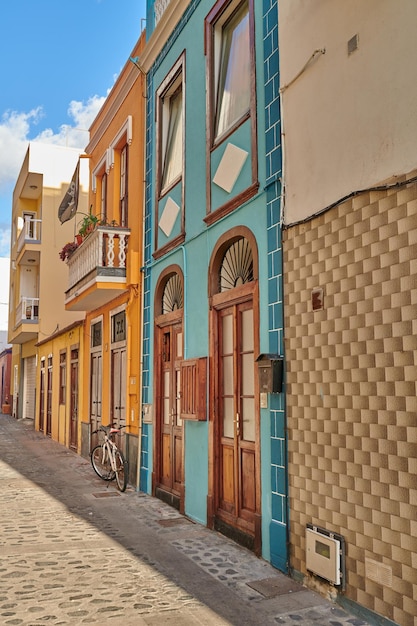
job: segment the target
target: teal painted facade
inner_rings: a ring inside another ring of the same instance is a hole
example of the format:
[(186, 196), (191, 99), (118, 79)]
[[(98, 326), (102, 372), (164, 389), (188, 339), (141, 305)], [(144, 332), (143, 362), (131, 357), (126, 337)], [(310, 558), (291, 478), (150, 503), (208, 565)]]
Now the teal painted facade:
[[(284, 356), (283, 313), (284, 300), (283, 293), (283, 272), (281, 226), (281, 191), (282, 163), (281, 128), (279, 88), (280, 88), (278, 31), (278, 0), (263, 0), (265, 95), (266, 176), (268, 251), (268, 307), (269, 351)], [(271, 563), (281, 571), (288, 572), (288, 526), (289, 522), (287, 450), (285, 403), (285, 382), (282, 394), (271, 394), (269, 398), (270, 442), (270, 455), (269, 462), (271, 482), (271, 515), (269, 524), (270, 552)]]
[[(183, 278), (183, 358), (187, 360), (210, 356), (210, 263), (219, 240), (231, 231), (245, 227), (256, 242), (258, 286), (259, 353), (283, 353), (282, 272), (280, 241), (280, 163), (279, 88), (277, 32), (277, 1), (253, 2), (256, 72), (256, 125), (253, 113), (224, 140), (216, 144), (206, 157), (206, 59), (204, 22), (215, 4), (212, 0), (191, 0), (147, 74), (146, 189), (144, 291), (143, 402), (155, 408), (155, 315), (155, 291), (161, 276), (171, 267), (179, 267)], [(287, 492), (284, 394), (268, 394), (268, 409), (259, 409), (261, 555), (283, 571), (287, 571)], [(158, 97), (172, 69), (180, 59), (185, 109), (183, 177), (164, 194), (158, 195), (156, 185), (158, 151), (157, 144)], [(208, 388), (208, 421), (183, 421), (183, 441), (184, 511), (192, 520), (209, 525), (210, 445), (210, 388)], [(141, 489), (151, 494), (155, 459), (155, 420), (159, 417), (154, 415), (154, 423), (143, 425), (141, 457)], [(230, 145), (244, 160), (230, 191), (213, 181), (226, 150)], [(148, 2), (147, 39), (151, 36), (154, 23), (153, 2)], [(169, 228), (161, 228), (168, 202), (179, 212), (171, 211)], [(214, 219), (215, 212), (235, 200), (237, 204)]]

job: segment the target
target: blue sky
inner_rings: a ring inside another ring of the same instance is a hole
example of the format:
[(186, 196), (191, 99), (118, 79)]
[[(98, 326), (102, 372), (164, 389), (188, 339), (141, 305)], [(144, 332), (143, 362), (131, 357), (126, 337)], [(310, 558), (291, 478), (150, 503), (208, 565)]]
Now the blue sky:
[(82, 148), (87, 144), (88, 134), (78, 129), (87, 129), (128, 58), (145, 24), (146, 0), (14, 0), (2, 3), (0, 23), (0, 258), (9, 256), (12, 193), (29, 141), (36, 140)]

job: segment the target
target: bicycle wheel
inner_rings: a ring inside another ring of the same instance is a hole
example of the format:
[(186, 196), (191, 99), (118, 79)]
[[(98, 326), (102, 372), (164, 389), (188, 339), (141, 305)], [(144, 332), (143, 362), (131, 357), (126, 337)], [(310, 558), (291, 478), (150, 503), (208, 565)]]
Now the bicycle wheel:
[(114, 453), (114, 457), (116, 466), (116, 482), (118, 487), (120, 491), (124, 492), (126, 488), (127, 484), (127, 464), (123, 455), (121, 451), (117, 449)]
[(91, 451), (91, 460), (92, 466), (97, 475), (102, 479), (108, 481), (114, 479), (115, 475), (113, 471), (112, 471), (110, 459), (108, 453), (107, 446), (105, 449), (102, 445), (98, 445)]

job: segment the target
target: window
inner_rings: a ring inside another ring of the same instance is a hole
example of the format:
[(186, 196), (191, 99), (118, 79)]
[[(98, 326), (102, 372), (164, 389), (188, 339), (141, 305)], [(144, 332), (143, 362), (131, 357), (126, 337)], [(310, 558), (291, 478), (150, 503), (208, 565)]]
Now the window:
[(253, 260), (251, 246), (247, 239), (242, 237), (230, 245), (230, 247), (226, 250), (220, 266), (219, 279), (219, 291), (224, 292), (249, 282), (253, 281)]
[(203, 221), (210, 225), (236, 209), (257, 193), (259, 187), (257, 153), (256, 86), (254, 0), (217, 0), (205, 20), (205, 44), (207, 87), (207, 114), (206, 161), (209, 165), (206, 170), (206, 206), (207, 214)]
[(183, 82), (183, 55), (177, 62), (157, 91), (158, 104), (157, 115), (157, 126), (159, 151), (158, 166), (159, 193), (165, 192), (180, 180), (183, 172), (184, 148), (184, 105)]
[(112, 316), (111, 321), (112, 335), (111, 339), (113, 343), (126, 340), (126, 318), (125, 311), (122, 311)]
[(248, 5), (246, 1), (224, 24), (215, 28), (218, 32), (217, 38), (221, 42), (216, 51), (219, 62), (218, 76), (216, 78), (215, 138), (219, 137), (249, 112), (250, 104), (250, 71), (251, 73), (249, 30), (249, 12)]
[(66, 400), (66, 353), (61, 351), (60, 356), (60, 375), (59, 398), (59, 404), (65, 404)]
[(162, 296), (162, 313), (165, 314), (183, 308), (183, 288), (182, 281), (179, 274), (175, 273), (168, 279), (165, 285)]
[(211, 135), (211, 145), (217, 141), (250, 116), (253, 102), (252, 93), (255, 89), (254, 74), (253, 17), (253, 0), (246, 0), (239, 2), (235, 0), (218, 0), (206, 19), (206, 52), (208, 56), (209, 86), (209, 108)]
[(101, 346), (102, 342), (102, 326), (101, 321), (100, 321), (91, 325), (91, 346), (93, 347), (97, 347)]
[(183, 137), (182, 114), (182, 89), (181, 85), (174, 94), (167, 98), (167, 103), (162, 106), (167, 109), (168, 124), (164, 162), (162, 169), (162, 189), (168, 186), (174, 181), (181, 176), (182, 170), (182, 149)]
[(128, 180), (127, 182), (128, 174), (128, 146), (126, 145), (121, 149), (120, 156), (120, 223), (122, 227), (127, 227), (128, 223)]
[(106, 223), (107, 217), (107, 174), (108, 173), (104, 172), (101, 177), (100, 196), (100, 219)]

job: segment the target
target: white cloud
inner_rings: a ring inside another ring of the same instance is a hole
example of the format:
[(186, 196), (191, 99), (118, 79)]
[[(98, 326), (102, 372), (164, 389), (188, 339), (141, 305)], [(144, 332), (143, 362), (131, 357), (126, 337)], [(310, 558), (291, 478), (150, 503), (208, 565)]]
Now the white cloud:
[(71, 101), (68, 110), (68, 115), (73, 123), (60, 125), (58, 133), (49, 128), (40, 131), (36, 135), (36, 126), (40, 124), (45, 115), (41, 106), (28, 112), (6, 111), (0, 119), (0, 256), (9, 256), (10, 242), (10, 226), (6, 223), (10, 215), (13, 189), (21, 168), (30, 141), (37, 141), (75, 148), (84, 149), (89, 139), (88, 129), (105, 101), (106, 96), (93, 96), (85, 102)]
[(8, 257), (10, 253), (10, 244), (11, 230), (9, 226), (4, 224), (0, 224), (0, 257)]
[(92, 96), (86, 103), (78, 101), (71, 101), (67, 112), (69, 117), (73, 119), (73, 124), (65, 124), (61, 126), (59, 132), (55, 133), (50, 129), (46, 129), (36, 136), (32, 141), (39, 141), (43, 143), (49, 143), (82, 149), (87, 145), (89, 137), (88, 132), (89, 127), (99, 111), (105, 100), (105, 96)]
[(83, 149), (88, 142), (88, 129), (105, 100), (106, 96), (93, 96), (87, 102), (71, 101), (67, 113), (74, 123), (62, 125), (57, 133), (51, 129), (47, 128), (34, 135), (33, 130), (43, 117), (42, 106), (27, 113), (23, 112), (8, 111), (3, 114), (0, 120), (0, 192), (15, 182), (19, 173), (29, 141), (38, 141)]
[(0, 331), (7, 330), (8, 324), (8, 308), (7, 304), (9, 300), (9, 272), (10, 262), (8, 258), (0, 258), (0, 271), (2, 278), (0, 282)]
[(20, 113), (12, 111), (5, 112), (1, 118), (0, 123), (0, 190), (16, 180), (27, 148), (28, 140), (28, 136), (31, 125), (35, 125), (40, 119), (42, 115), (42, 110), (40, 107), (27, 113)]

